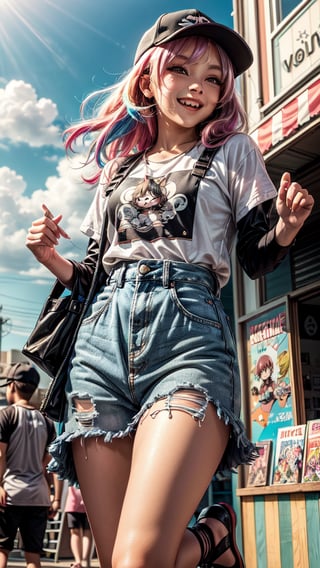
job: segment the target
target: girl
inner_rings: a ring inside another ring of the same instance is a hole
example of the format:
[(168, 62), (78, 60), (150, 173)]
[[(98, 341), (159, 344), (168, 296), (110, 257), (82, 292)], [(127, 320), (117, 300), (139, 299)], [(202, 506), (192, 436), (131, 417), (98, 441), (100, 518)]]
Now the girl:
[[(194, 568), (198, 566), (244, 567), (235, 539), (235, 514), (227, 504), (214, 505), (201, 513), (193, 529), (185, 529), (215, 472), (249, 462), (257, 455), (240, 422), (240, 391), (236, 351), (230, 327), (219, 298), (220, 288), (229, 280), (231, 246), (238, 233), (237, 255), (246, 272), (254, 278), (272, 269), (281, 261), (312, 208), (313, 198), (285, 172), (278, 195), (265, 170), (263, 159), (253, 142), (243, 132), (246, 118), (234, 91), (234, 79), (252, 64), (252, 52), (236, 32), (219, 24), (195, 9), (163, 14), (143, 36), (137, 48), (133, 70), (103, 99), (95, 114), (66, 130), (66, 148), (71, 151), (79, 138), (91, 139), (88, 161), (97, 163), (97, 170), (90, 182), (100, 181), (92, 205), (81, 228), (90, 237), (88, 254), (82, 264), (63, 259), (56, 250), (61, 232), (61, 214), (52, 219), (44, 215), (33, 223), (25, 242), (38, 260), (69, 288), (78, 274), (84, 283), (90, 280), (97, 255), (103, 217), (107, 214), (107, 246), (103, 257), (104, 281), (84, 319), (76, 343), (67, 381), (68, 407), (65, 418), (65, 432), (51, 449), (55, 471), (72, 482), (79, 480), (102, 568)], [(136, 188), (147, 180), (161, 192), (152, 212), (136, 212)], [(112, 193), (108, 193), (108, 181), (131, 156), (125, 178)], [(276, 218), (272, 223), (271, 208), (276, 196)]]
[(91, 532), (83, 499), (79, 488), (73, 486), (69, 486), (64, 510), (67, 517), (67, 523), (70, 533), (70, 546), (74, 559), (74, 563), (70, 566), (73, 568), (90, 568), (91, 557), (93, 541)]

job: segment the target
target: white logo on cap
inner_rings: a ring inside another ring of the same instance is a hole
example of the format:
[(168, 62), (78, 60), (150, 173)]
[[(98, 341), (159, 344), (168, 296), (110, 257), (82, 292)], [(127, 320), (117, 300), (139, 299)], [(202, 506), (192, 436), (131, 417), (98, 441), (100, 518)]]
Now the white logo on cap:
[(182, 27), (187, 27), (196, 24), (203, 24), (210, 23), (210, 21), (206, 18), (203, 16), (198, 16), (190, 15), (185, 18), (182, 19), (181, 23), (177, 24)]

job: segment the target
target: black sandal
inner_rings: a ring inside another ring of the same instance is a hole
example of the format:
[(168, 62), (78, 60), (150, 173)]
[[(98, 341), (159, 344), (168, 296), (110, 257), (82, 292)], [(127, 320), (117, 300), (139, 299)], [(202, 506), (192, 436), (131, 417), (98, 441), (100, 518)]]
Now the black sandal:
[[(201, 556), (199, 564), (200, 568), (225, 568), (215, 562), (221, 555), (230, 549), (235, 558), (235, 562), (231, 568), (245, 568), (243, 560), (237, 545), (235, 537), (236, 521), (236, 515), (231, 506), (225, 503), (219, 503), (211, 506), (200, 512), (196, 525), (188, 528), (196, 537), (200, 545), (201, 551)], [(227, 528), (228, 532), (220, 541), (216, 546), (213, 534), (209, 526), (203, 523), (199, 523), (198, 521), (207, 518), (212, 518), (219, 521)]]

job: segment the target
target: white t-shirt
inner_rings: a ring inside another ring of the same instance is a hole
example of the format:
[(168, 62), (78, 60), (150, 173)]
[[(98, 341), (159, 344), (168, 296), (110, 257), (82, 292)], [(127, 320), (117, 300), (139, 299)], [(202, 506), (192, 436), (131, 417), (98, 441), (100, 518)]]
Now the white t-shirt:
[[(222, 287), (228, 281), (230, 274), (230, 255), (236, 234), (236, 223), (255, 206), (276, 196), (277, 192), (267, 173), (261, 153), (252, 139), (247, 134), (235, 134), (217, 152), (209, 169), (196, 190), (193, 183), (190, 179), (190, 171), (204, 148), (200, 143), (188, 152), (161, 162), (146, 162), (142, 158), (116, 190), (106, 200), (106, 172), (102, 173), (95, 197), (81, 227), (82, 232), (99, 242), (105, 205), (109, 216), (108, 231), (108, 244), (103, 259), (104, 268), (107, 273), (120, 261), (134, 261), (144, 259), (167, 259), (202, 265), (214, 271)], [(146, 175), (153, 177), (147, 188), (142, 183)]]

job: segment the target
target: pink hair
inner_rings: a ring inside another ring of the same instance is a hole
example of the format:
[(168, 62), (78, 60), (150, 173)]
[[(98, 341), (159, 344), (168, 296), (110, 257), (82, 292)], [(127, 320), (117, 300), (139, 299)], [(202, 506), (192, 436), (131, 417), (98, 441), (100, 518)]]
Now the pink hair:
[[(157, 136), (157, 117), (152, 102), (145, 97), (140, 88), (140, 79), (142, 75), (149, 74), (151, 69), (156, 73), (158, 84), (161, 85), (161, 79), (168, 63), (188, 46), (193, 45), (193, 51), (188, 61), (196, 61), (207, 51), (211, 41), (202, 37), (194, 37), (175, 40), (149, 50), (123, 79), (115, 85), (93, 93), (84, 100), (81, 106), (81, 119), (79, 123), (71, 126), (65, 131), (65, 150), (73, 152), (78, 139), (90, 141), (86, 163), (95, 162), (98, 170), (87, 182), (94, 183), (98, 180), (101, 170), (106, 162), (117, 157), (125, 157), (136, 151), (143, 151), (155, 143)], [(222, 83), (219, 102), (212, 116), (207, 119), (206, 124), (199, 124), (199, 138), (206, 147), (214, 147), (222, 145), (228, 137), (239, 131), (243, 131), (246, 126), (246, 116), (235, 91), (234, 76), (232, 64), (224, 50), (217, 45), (222, 65)], [(97, 101), (90, 117), (85, 119), (85, 112), (92, 101)]]

